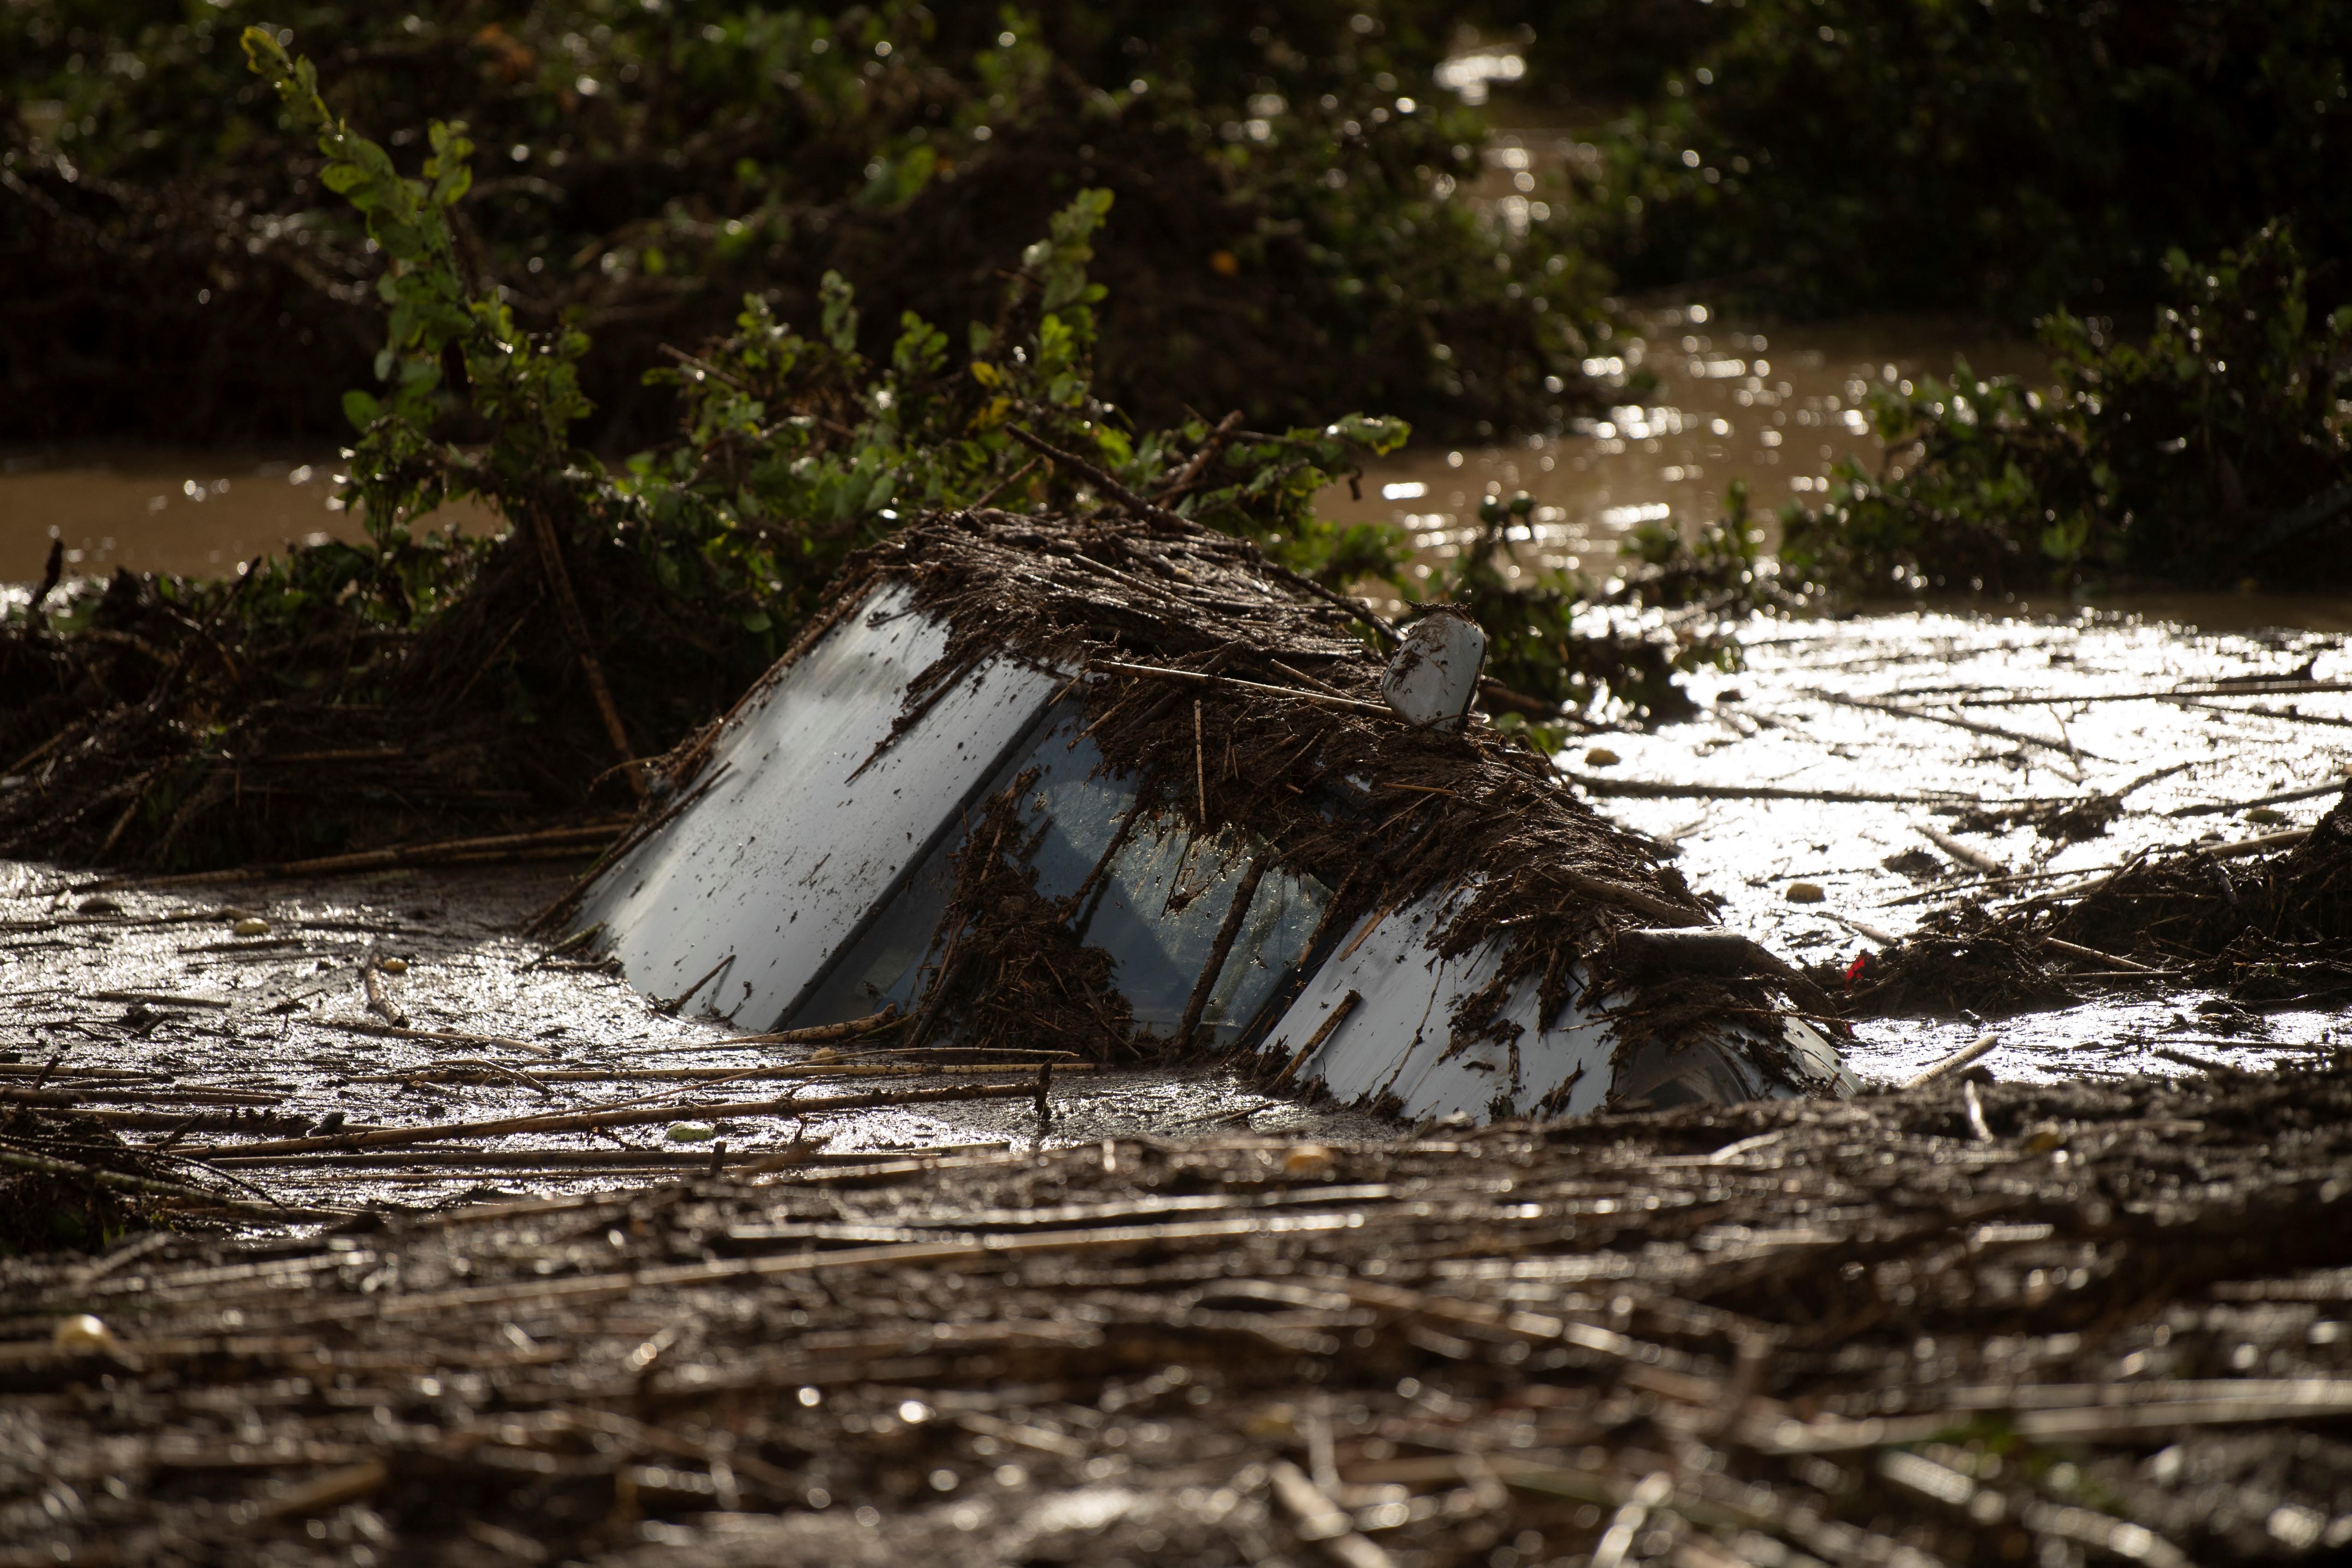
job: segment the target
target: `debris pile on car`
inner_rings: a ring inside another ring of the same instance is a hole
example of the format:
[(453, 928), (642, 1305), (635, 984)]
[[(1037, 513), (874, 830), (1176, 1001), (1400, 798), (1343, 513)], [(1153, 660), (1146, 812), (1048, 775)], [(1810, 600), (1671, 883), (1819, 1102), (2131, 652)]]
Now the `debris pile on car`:
[(1586, 1113), (1601, 1108), (1852, 1092), (1853, 1080), (1815, 1024), (1835, 1011), (1817, 986), (1732, 932), (1679, 948), (1660, 933), (1712, 926), (1714, 914), (1646, 840), (1601, 818), (1562, 788), (1549, 760), (1469, 711), (1482, 635), (1441, 608), (1403, 635), (1366, 607), (1266, 563), (1255, 545), (1166, 515), (1069, 518), (973, 510), (922, 520), (856, 559), (798, 643), (734, 710), (667, 758), (641, 825), (541, 929), (592, 933), (640, 990), (770, 1031), (897, 1014), (901, 1046), (1055, 1043), (1100, 1060), (1218, 1058), (1407, 1118)]

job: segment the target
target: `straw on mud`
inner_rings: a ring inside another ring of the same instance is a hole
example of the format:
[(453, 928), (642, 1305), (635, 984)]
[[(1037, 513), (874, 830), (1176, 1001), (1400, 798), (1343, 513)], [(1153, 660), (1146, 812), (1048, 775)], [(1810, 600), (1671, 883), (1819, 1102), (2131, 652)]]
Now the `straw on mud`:
[[(10, 1148), (0, 1148), (0, 1165), (52, 1175), (57, 1175), (132, 1192), (176, 1198), (231, 1213), (274, 1220), (283, 1218), (294, 1212), (279, 1203), (250, 1203), (177, 1184), (60, 1160)], [(350, 1211), (337, 1211), (338, 1218)]]
[[(1208, 1451), (1236, 1500), (1220, 1513), (1301, 1563), (1353, 1531), (1397, 1558), (1540, 1531), (1550, 1552), (1596, 1553), (1631, 1504), (1710, 1568), (1722, 1553), (1968, 1563), (2105, 1542), (2149, 1564), (2259, 1553), (2271, 1513), (2326, 1500), (2284, 1456), (2352, 1408), (2341, 1343), (2305, 1331), (2343, 1291), (2333, 1188), (2352, 1066), (2287, 1077), (2127, 1085), (1975, 1085), (1985, 1126), (2074, 1129), (2063, 1164), (1979, 1135), (1962, 1088), (1832, 1104), (1776, 1102), (1487, 1129), (1353, 1151), (1244, 1137), (796, 1166), (778, 1187), (709, 1179), (697, 1156), (636, 1170), (658, 1185), (418, 1215), (313, 1253), (210, 1242), (86, 1265), (26, 1259), (0, 1289), (0, 1374), (36, 1390), (90, 1380), (92, 1360), (50, 1340), (60, 1313), (136, 1314), (131, 1350), (192, 1408), (265, 1424), (262, 1441), (162, 1437), (125, 1458), (104, 1403), (36, 1397), (25, 1415), (55, 1466), (132, 1464), (128, 1495), (91, 1521), (37, 1515), (28, 1544), (83, 1551), (93, 1531), (187, 1531), (372, 1458), (402, 1477), (466, 1457), (467, 1487), (379, 1491), (387, 1548), (424, 1560), (495, 1524), (572, 1556), (617, 1507), (674, 1529), (707, 1530), (715, 1504), (764, 1558), (835, 1560), (809, 1542), (878, 1540), (897, 1560), (945, 1561), (975, 1543), (1011, 1561), (1037, 1539), (1010, 1535), (1054, 1500), (1117, 1476), (1123, 1514), (1086, 1532), (1096, 1555), (1139, 1555), (1142, 1529), (1192, 1558), (1234, 1554), (1164, 1455)], [(370, 1418), (367, 1405), (271, 1402), (274, 1389), (363, 1366), (374, 1404), (421, 1410), (420, 1380), (485, 1379), (497, 1406), (430, 1423)], [(2182, 1514), (2140, 1461), (2162, 1443), (2200, 1464), (2225, 1440), (2241, 1464), (2216, 1482), (2247, 1523)], [(2241, 1341), (2271, 1349), (2263, 1377), (2116, 1378), (2121, 1359), (2162, 1344), (2180, 1366), (2222, 1368)], [(900, 1486), (910, 1439), (979, 1513), (924, 1507)], [(2014, 1440), (1999, 1473), (1932, 1444), (1982, 1428)], [(2105, 1480), (2096, 1508), (2037, 1479), (2053, 1454)], [(471, 1151), (448, 1150), (437, 1174), (376, 1171), (378, 1191), (461, 1181)], [(2137, 1192), (2165, 1194), (2161, 1226), (2116, 1224)], [(214, 1468), (201, 1510), (158, 1479)], [(583, 1180), (631, 1159), (574, 1150)], [(2313, 1110), (2305, 1142), (2280, 1138), (2283, 1114)], [(1333, 1511), (1270, 1479), (1286, 1462)], [(1883, 1282), (1899, 1274), (1916, 1294), (1895, 1313)], [(584, 1271), (541, 1273), (555, 1247)], [(2288, 1304), (2216, 1314), (2214, 1300)]]
[(1090, 668), (1099, 670), (1273, 695), (1322, 706), (1366, 713), (1402, 722), (1400, 715), (1385, 705), (1330, 695), (1319, 690), (1300, 689), (1202, 672), (1097, 659)]
[(1735, 785), (1622, 779), (1562, 769), (1563, 778), (1593, 795), (1609, 797), (1669, 799), (1781, 800), (1851, 804), (1937, 805), (1972, 803), (1975, 797), (1959, 792), (1876, 792), (1759, 785)]
[[(2082, 877), (2095, 878), (2077, 888), (2053, 889), (2040, 897), (2056, 899), (2095, 890), (2111, 879), (2100, 874), (2122, 871), (2140, 858), (2136, 856), (2134, 860), (2105, 866), (2031, 872), (1971, 880), (1948, 882), (1936, 889), (1891, 900), (1879, 907), (1896, 907), (1957, 893), (1982, 889)], [(2295, 828), (2229, 843), (2195, 847), (2197, 853), (2217, 858), (2231, 858), (2290, 847), (2310, 837), (2311, 828)]]
[(476, 862), (549, 848), (584, 849), (608, 843), (629, 826), (625, 818), (530, 832), (428, 842), (322, 858), (175, 875), (118, 877), (75, 886), (68, 890), (77, 893), (131, 888), (149, 889), (212, 884), (250, 882), (459, 861)]
[(1033, 1092), (1031, 1083), (1016, 1082), (841, 1096), (716, 1103), (672, 1103), (649, 1107), (631, 1103), (617, 1109), (592, 1110), (407, 1128), (390, 1127), (352, 1133), (340, 1133), (196, 1150), (199, 1155), (250, 1155), (395, 1147), (417, 1143), (530, 1133), (551, 1133), (648, 1125), (691, 1118), (711, 1120), (804, 1115), (825, 1111), (1019, 1097)]

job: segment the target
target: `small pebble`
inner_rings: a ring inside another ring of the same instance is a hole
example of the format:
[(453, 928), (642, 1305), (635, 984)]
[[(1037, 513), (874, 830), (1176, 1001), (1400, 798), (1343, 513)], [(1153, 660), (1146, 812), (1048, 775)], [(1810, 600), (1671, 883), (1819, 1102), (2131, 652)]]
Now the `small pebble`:
[(1584, 762), (1588, 766), (1601, 767), (1617, 765), (1622, 760), (1618, 753), (1605, 747), (1594, 747), (1588, 750), (1584, 756)]
[(378, 966), (383, 973), (393, 974), (401, 974), (407, 972), (408, 965), (405, 960), (398, 957), (382, 959)]
[(52, 1336), (52, 1349), (68, 1355), (115, 1355), (121, 1352), (121, 1343), (108, 1325), (97, 1316), (85, 1313), (61, 1318), (56, 1325)]
[(1796, 881), (1789, 884), (1785, 890), (1785, 897), (1789, 901), (1798, 903), (1819, 903), (1824, 901), (1826, 896), (1825, 891), (1820, 884), (1808, 881)]
[(1301, 1177), (1318, 1177), (1328, 1174), (1336, 1167), (1336, 1157), (1332, 1150), (1321, 1145), (1303, 1144), (1292, 1148), (1286, 1156), (1284, 1166), (1286, 1174)]
[(268, 920), (253, 916), (248, 916), (236, 921), (232, 929), (235, 935), (241, 937), (265, 935), (272, 930)]
[(666, 1132), (667, 1141), (677, 1142), (703, 1142), (711, 1141), (718, 1134), (715, 1126), (706, 1123), (682, 1121), (670, 1124)]

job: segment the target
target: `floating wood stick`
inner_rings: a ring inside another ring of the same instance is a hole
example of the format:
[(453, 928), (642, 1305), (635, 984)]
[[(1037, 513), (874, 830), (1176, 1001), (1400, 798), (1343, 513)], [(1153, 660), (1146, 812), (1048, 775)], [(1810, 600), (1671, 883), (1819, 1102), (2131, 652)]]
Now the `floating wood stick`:
[(2149, 966), (2054, 937), (2046, 936), (2042, 939), (2044, 945), (2073, 955), (2105, 963), (2116, 970), (2153, 974), (2158, 972)]
[(1567, 780), (1596, 795), (1629, 798), (1811, 801), (1831, 803), (1932, 805), (1973, 803), (1974, 797), (1957, 793), (1922, 792), (1901, 793), (1815, 789), (1759, 785), (1727, 785), (1617, 779), (1564, 770)]
[(1968, 1066), (1990, 1053), (1998, 1044), (2000, 1037), (1998, 1033), (1985, 1033), (1969, 1046), (1934, 1064), (1900, 1086), (1905, 1090), (1919, 1089)]
[(1934, 826), (1926, 825), (1915, 825), (1917, 831), (1951, 857), (1979, 870), (1995, 875), (2006, 874), (2010, 868), (2006, 864)]
[(1900, 946), (1904, 939), (1880, 927), (1843, 916), (1832, 911), (1822, 910), (1827, 918), (1885, 948)]
[(648, 785), (643, 763), (637, 761), (618, 709), (608, 686), (585, 619), (576, 597), (548, 506), (529, 502), (522, 507), (558, 608), (559, 618), (588, 684), (609, 739), (623, 761), (626, 778), (636, 799), (641, 803), (647, 798)]
[(1174, 1037), (1179, 1049), (1189, 1048), (1214, 988), (1249, 911), (1273, 855), (1264, 852), (1252, 858), (1234, 889), (1232, 901), (1190, 994)]
[(1978, 1142), (1990, 1142), (1995, 1141), (1984, 1113), (1981, 1098), (1974, 1079), (1963, 1081), (1963, 1099), (1966, 1114), (1973, 1136)]
[(859, 1019), (795, 1029), (732, 1037), (714, 1040), (677, 1042), (620, 1053), (625, 1056), (641, 1056), (763, 1045), (813, 1045), (861, 1037), (906, 1022), (896, 1004), (887, 1005), (877, 1012)]
[(2244, 801), (2211, 803), (2177, 808), (2165, 815), (2175, 818), (2218, 814), (2308, 800), (2343, 793), (2347, 787), (2347, 780), (2340, 778), (2327, 784), (2281, 792)]
[(421, 1029), (387, 1024), (377, 1024), (357, 1019), (315, 1018), (305, 1021), (312, 1026), (355, 1034), (464, 1046), (493, 1046), (521, 1050), (551, 1058), (558, 1054), (552, 1047), (541, 1042), (456, 1031)]
[(383, 985), (378, 955), (372, 946), (361, 965), (362, 984), (368, 1010), (377, 1014), (394, 1027), (406, 1027), (409, 1022), (407, 1016), (390, 998)]
[(1202, 702), (1196, 699), (1193, 704), (1193, 721), (1196, 769), (1196, 788), (1200, 818), (1204, 826), (1210, 820), (1206, 795), (1202, 719)]
[(2083, 752), (2062, 741), (2056, 742), (2021, 731), (1877, 699), (1844, 695), (1814, 689), (1805, 694), (1823, 700), (1895, 716), (1935, 722), (1974, 733), (2036, 748), (2074, 761), (2086, 757), (2107, 763), (2116, 760)]
[(2283, 679), (2237, 682), (2191, 683), (2162, 690), (2139, 689), (2127, 691), (2028, 696), (1962, 696), (1957, 700), (1958, 705), (1975, 707), (2042, 705), (2055, 702), (2074, 704), (2084, 703), (2168, 700), (2187, 697), (2212, 697), (2314, 694), (2352, 691), (2352, 681)]
[(1351, 988), (1302, 1046), (1298, 1047), (1270, 1086), (1278, 1089), (1286, 1085), (1303, 1063), (1308, 1059), (1340, 1026), (1361, 1001), (1360, 993)]

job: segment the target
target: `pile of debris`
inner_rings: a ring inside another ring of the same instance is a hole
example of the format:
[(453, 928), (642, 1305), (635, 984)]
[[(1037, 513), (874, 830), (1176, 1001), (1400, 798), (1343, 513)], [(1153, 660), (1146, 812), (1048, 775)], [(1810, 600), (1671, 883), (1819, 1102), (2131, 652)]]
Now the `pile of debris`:
[(122, 1236), (164, 1224), (161, 1198), (194, 1196), (210, 1206), (218, 1197), (178, 1180), (169, 1154), (128, 1145), (110, 1127), (75, 1108), (75, 1096), (44, 1092), (43, 1073), (26, 1086), (0, 1086), (0, 1256), (104, 1248)]
[[(1851, 1016), (1884, 1016), (1969, 1011), (1982, 1015), (2071, 1005), (2094, 983), (2214, 987), (2244, 1003), (2336, 1002), (2352, 989), (2352, 795), (2346, 797), (2313, 826), (2242, 841), (2147, 851), (2116, 868), (2020, 898), (2002, 909), (1964, 902), (1936, 910), (1902, 943), (1868, 958), (1843, 999)], [(1828, 969), (1815, 969), (1815, 979), (1833, 989), (1841, 983)]]
[[(725, 707), (762, 668), (737, 637), (710, 636), (702, 606), (666, 591), (625, 530), (541, 542), (521, 529), (495, 542), (438, 537), (375, 552), (340, 543), (299, 547), (224, 582), (201, 584), (120, 570), (102, 587), (60, 584), (59, 552), (25, 615), (0, 617), (0, 854), (158, 871), (292, 862), (411, 844), (572, 827), (631, 802), (625, 773), (614, 769), (616, 734), (640, 749), (661, 750)], [(379, 596), (397, 605), (397, 615), (363, 614)], [(635, 657), (595, 658), (596, 646)]]
[(17, 1562), (1285, 1563), (1424, 1564), (2211, 1563), (2331, 1557), (2352, 1542), (2352, 1333), (2343, 1325), (2352, 1065), (2304, 1074), (2039, 1088), (2000, 1085), (1487, 1128), (1345, 1150), (1245, 1138), (1175, 1145), (1147, 1141), (824, 1165), (761, 1183), (708, 1182), (468, 1209), (308, 1237), (133, 1239), (102, 1257), (0, 1265), (0, 1527)]

